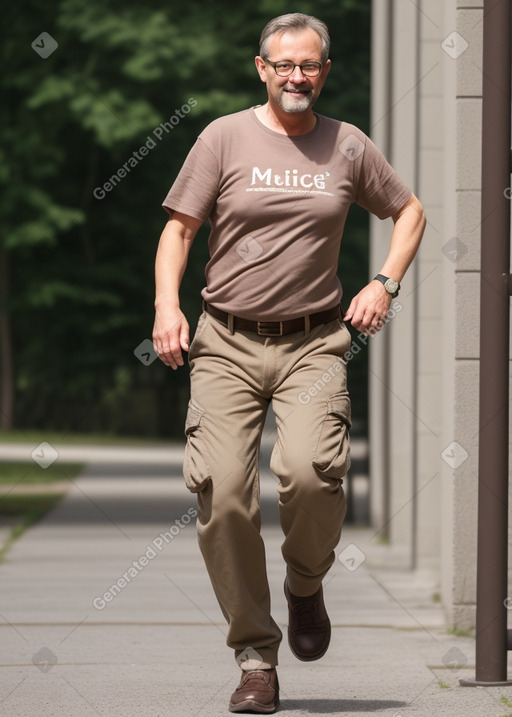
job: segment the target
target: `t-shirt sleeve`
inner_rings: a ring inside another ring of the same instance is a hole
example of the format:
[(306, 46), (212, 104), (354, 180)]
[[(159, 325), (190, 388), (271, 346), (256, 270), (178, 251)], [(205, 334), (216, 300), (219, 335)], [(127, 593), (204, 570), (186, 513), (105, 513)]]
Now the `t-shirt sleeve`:
[(217, 198), (219, 185), (219, 174), (218, 163), (213, 153), (199, 136), (195, 144), (190, 151), (178, 175), (167, 195), (162, 205), (167, 212), (177, 211), (203, 221), (207, 219)]
[(372, 141), (367, 137), (359, 178), (356, 202), (381, 219), (385, 219), (391, 216), (401, 208), (408, 200), (412, 194), (411, 190), (401, 179)]

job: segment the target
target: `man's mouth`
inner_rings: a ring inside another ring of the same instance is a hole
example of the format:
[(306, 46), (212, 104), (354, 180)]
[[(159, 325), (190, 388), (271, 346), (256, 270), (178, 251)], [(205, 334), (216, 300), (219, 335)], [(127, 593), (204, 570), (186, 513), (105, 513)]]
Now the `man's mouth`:
[(288, 93), (302, 95), (307, 95), (311, 91), (310, 89), (292, 88), (284, 88), (284, 91)]

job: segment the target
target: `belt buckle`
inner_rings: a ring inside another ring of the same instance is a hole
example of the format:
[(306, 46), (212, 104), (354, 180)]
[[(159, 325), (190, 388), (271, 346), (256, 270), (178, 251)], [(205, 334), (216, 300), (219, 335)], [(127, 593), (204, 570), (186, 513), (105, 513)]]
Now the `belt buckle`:
[[(268, 337), (277, 336), (283, 336), (283, 321), (273, 322), (257, 321), (257, 331), (258, 335), (263, 336), (270, 336)], [(271, 325), (279, 325), (279, 327), (274, 329)], [(264, 325), (268, 326), (266, 329)]]

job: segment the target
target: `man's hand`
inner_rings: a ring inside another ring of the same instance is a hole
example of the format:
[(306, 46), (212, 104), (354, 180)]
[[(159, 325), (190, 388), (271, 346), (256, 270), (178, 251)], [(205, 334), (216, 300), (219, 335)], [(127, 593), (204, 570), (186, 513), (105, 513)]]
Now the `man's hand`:
[(189, 348), (189, 325), (182, 311), (178, 308), (170, 308), (166, 306), (161, 306), (156, 308), (156, 312), (153, 333), (153, 343), (156, 352), (163, 363), (175, 370), (184, 364), (182, 349), (187, 352)]
[(386, 290), (381, 282), (373, 279), (369, 284), (362, 289), (352, 300), (344, 317), (344, 321), (349, 321), (354, 328), (366, 334), (378, 331), (385, 325), (391, 302), (391, 296)]

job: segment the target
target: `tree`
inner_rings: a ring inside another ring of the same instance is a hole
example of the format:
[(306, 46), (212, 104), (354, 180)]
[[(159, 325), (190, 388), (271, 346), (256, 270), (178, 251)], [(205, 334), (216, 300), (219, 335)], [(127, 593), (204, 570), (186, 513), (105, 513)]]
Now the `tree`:
[[(262, 27), (271, 17), (290, 10), (283, 0), (262, 3), (192, 2), (164, 6), (154, 0), (140, 4), (74, 0), (55, 0), (45, 7), (29, 1), (20, 10), (12, 6), (4, 28), (1, 114), (4, 137), (0, 177), (2, 187), (0, 253), (0, 426), (33, 427), (181, 435), (188, 388), (187, 368), (174, 373), (156, 361), (146, 365), (134, 356), (134, 349), (151, 336), (154, 292), (153, 267), (156, 244), (166, 217), (160, 205), (197, 134), (215, 117), (264, 101), (264, 90), (252, 64)], [(333, 68), (317, 106), (319, 112), (353, 122), (368, 132), (369, 44), (369, 2), (297, 2), (292, 10), (314, 14), (328, 22), (333, 40)], [(340, 270), (348, 297), (366, 280), (367, 219), (356, 207), (347, 224)], [(194, 243), (182, 289), (182, 303), (192, 325), (199, 314), (207, 251), (205, 226)], [(352, 368), (352, 379), (364, 401), (365, 363), (359, 358)], [(51, 37), (59, 44), (44, 60), (38, 52), (51, 49)]]

